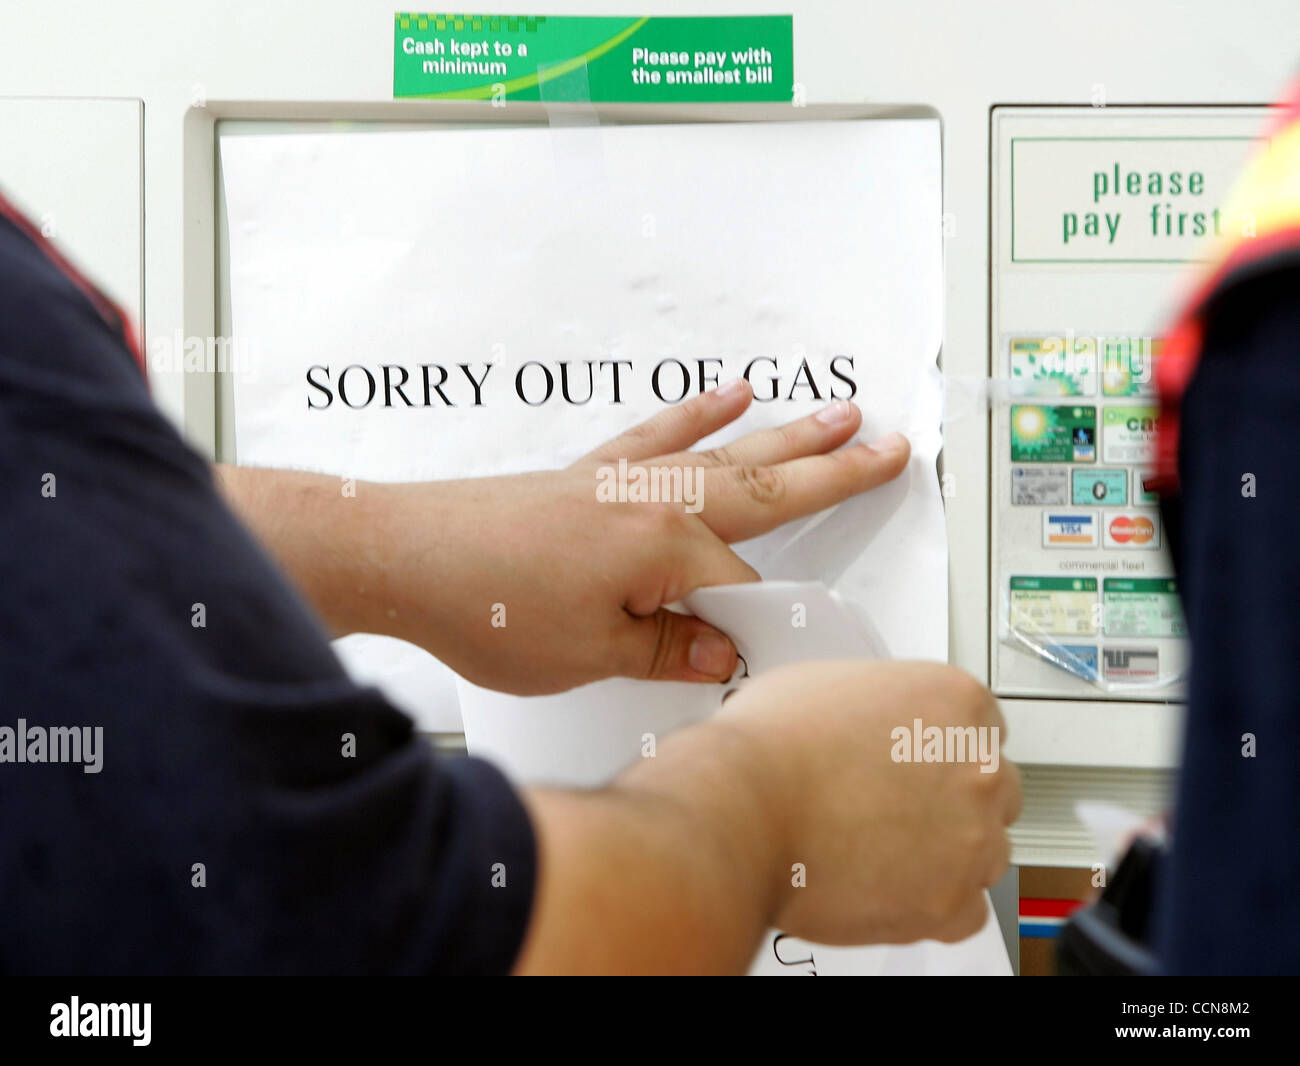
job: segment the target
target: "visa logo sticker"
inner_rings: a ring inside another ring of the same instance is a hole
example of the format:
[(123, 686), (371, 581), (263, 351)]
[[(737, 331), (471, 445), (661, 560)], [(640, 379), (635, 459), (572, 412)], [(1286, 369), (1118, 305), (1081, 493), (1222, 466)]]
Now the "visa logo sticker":
[(1043, 516), (1043, 547), (1064, 547), (1083, 548), (1096, 547), (1099, 541), (1098, 530), (1098, 523), (1094, 514), (1084, 513), (1071, 513), (1047, 511)]
[(1107, 517), (1105, 521), (1105, 546), (1132, 549), (1157, 550), (1160, 546), (1160, 529), (1158, 512), (1138, 512), (1134, 511)]

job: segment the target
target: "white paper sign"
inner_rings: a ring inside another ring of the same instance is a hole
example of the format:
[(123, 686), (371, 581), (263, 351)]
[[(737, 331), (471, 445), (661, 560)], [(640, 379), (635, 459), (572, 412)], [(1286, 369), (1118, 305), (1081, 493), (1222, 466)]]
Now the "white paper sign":
[[(769, 579), (822, 580), (868, 610), (899, 656), (947, 659), (946, 548), (936, 476), (941, 398), (936, 360), (942, 330), (941, 163), (937, 120), (901, 120), (225, 135), (220, 144), (230, 252), (229, 292), (236, 350), (251, 354), (250, 370), (234, 375), (237, 460), (388, 481), (487, 475), (563, 465), (689, 391), (747, 373), (758, 399), (743, 419), (707, 444), (812, 412), (829, 397), (851, 396), (864, 413), (864, 439), (899, 429), (913, 442), (911, 468), (888, 487), (744, 545), (741, 553)], [(458, 730), (451, 675), (426, 653), (381, 637), (339, 641), (345, 660), (369, 680), (385, 672), (402, 680), (391, 696), (430, 731)]]

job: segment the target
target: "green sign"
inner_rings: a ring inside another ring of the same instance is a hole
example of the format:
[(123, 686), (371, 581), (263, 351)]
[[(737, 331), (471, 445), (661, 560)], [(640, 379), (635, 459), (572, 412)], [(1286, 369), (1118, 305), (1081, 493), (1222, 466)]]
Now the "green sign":
[(1167, 578), (1147, 579), (1118, 579), (1106, 578), (1103, 589), (1105, 629), (1106, 636), (1151, 637), (1185, 637), (1187, 632), (1175, 581)]
[(1067, 591), (1097, 592), (1097, 578), (1082, 577), (1012, 576), (1011, 581), (1011, 589), (1016, 590), (1045, 591)]
[(444, 99), (623, 102), (690, 102), (789, 101), (793, 96), (792, 16), (688, 17), (560, 17), (397, 13), (395, 17), (394, 96)]

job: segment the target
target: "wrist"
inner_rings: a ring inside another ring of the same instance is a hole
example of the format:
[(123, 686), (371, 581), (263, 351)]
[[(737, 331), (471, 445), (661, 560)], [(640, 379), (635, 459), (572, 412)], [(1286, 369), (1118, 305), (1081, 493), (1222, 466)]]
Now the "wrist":
[(656, 758), (644, 759), (619, 777), (614, 788), (630, 795), (647, 795), (674, 805), (693, 840), (692, 853), (707, 856), (714, 862), (720, 880), (735, 907), (744, 908), (759, 933), (773, 924), (788, 876), (789, 826), (778, 797), (792, 794), (781, 787), (782, 774), (761, 738), (734, 721), (714, 721), (678, 733), (663, 744)]

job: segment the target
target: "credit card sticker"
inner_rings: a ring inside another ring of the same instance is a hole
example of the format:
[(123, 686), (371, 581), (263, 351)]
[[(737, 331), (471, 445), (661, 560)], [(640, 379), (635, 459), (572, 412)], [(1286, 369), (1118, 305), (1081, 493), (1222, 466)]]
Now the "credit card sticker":
[(1013, 337), (1009, 344), (1011, 383), (1017, 394), (1038, 397), (1053, 397), (1095, 396), (1097, 389), (1097, 342), (1094, 337)]
[(1128, 501), (1127, 493), (1128, 471), (1124, 469), (1075, 469), (1072, 474), (1072, 505), (1096, 505), (1125, 506)]
[(1163, 346), (1163, 339), (1140, 337), (1106, 337), (1102, 342), (1101, 385), (1103, 395), (1112, 397), (1154, 396), (1155, 388), (1154, 366)]
[(1016, 466), (1011, 468), (1011, 501), (1013, 505), (1065, 506), (1069, 503), (1068, 494), (1069, 468), (1026, 466)]
[(1159, 656), (1157, 648), (1106, 647), (1103, 652), (1104, 672), (1105, 680), (1111, 682), (1148, 682), (1157, 680), (1159, 676)]
[(1126, 511), (1117, 513), (1103, 513), (1104, 542), (1106, 547), (1139, 550), (1156, 550), (1160, 548), (1160, 520), (1158, 511)]
[(1097, 578), (1014, 576), (1010, 580), (1009, 603), (1009, 623), (1012, 629), (1030, 635), (1094, 636), (1096, 632)]
[(1135, 505), (1141, 504), (1154, 505), (1159, 504), (1159, 494), (1147, 491), (1144, 486), (1150, 478), (1154, 476), (1154, 471), (1150, 468), (1139, 467), (1133, 469), (1133, 494), (1132, 498)]
[(1103, 461), (1107, 463), (1150, 465), (1154, 458), (1156, 407), (1108, 406), (1102, 410)]
[(1090, 645), (1067, 645), (1048, 642), (1041, 645), (1038, 650), (1040, 655), (1053, 665), (1086, 681), (1092, 682), (1098, 680), (1098, 660), (1097, 647)]
[(1093, 462), (1096, 458), (1096, 408), (1092, 406), (1069, 406), (1011, 405), (1011, 461), (1016, 462)]
[(1105, 635), (1112, 637), (1186, 637), (1186, 627), (1177, 593), (1176, 582), (1171, 578), (1105, 578), (1103, 585), (1104, 623)]
[(1043, 513), (1043, 546), (1047, 548), (1086, 548), (1095, 547), (1099, 544), (1098, 522), (1094, 513), (1067, 512), (1048, 510)]

